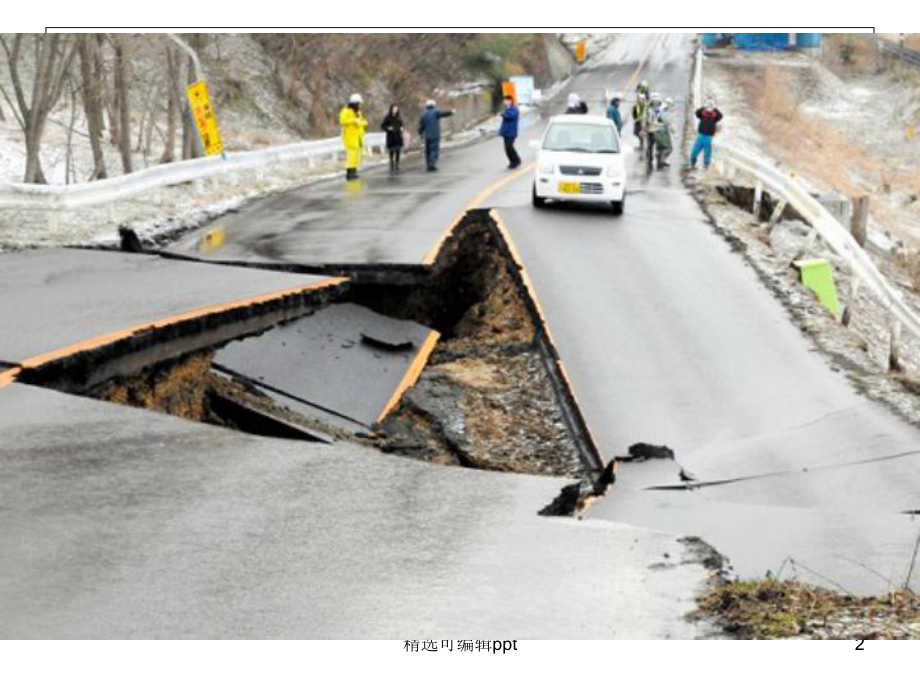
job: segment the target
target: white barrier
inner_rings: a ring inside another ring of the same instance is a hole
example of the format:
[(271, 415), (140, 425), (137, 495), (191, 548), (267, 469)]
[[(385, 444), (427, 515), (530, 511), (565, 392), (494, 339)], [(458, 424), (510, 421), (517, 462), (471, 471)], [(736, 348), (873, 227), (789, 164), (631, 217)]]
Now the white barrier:
[[(110, 203), (154, 189), (294, 160), (313, 160), (328, 157), (336, 158), (345, 151), (340, 138), (325, 139), (278, 146), (255, 151), (226, 153), (224, 157), (213, 156), (158, 165), (132, 173), (107, 179), (64, 186), (16, 183), (0, 185), (0, 209), (53, 211)], [(369, 150), (378, 149), (383, 152), (385, 144), (385, 133), (373, 133), (365, 136), (365, 148)]]
[[(813, 230), (847, 265), (860, 285), (867, 287), (898, 323), (904, 326), (916, 337), (920, 337), (920, 319), (906, 303), (898, 290), (889, 284), (876, 265), (847, 229), (821, 204), (791, 172), (783, 172), (771, 163), (756, 158), (726, 145), (717, 145), (715, 154), (718, 168), (724, 177), (731, 178), (740, 173), (754, 180), (758, 185), (789, 204), (812, 226)], [(696, 51), (692, 88), (695, 110), (702, 103), (702, 48)]]

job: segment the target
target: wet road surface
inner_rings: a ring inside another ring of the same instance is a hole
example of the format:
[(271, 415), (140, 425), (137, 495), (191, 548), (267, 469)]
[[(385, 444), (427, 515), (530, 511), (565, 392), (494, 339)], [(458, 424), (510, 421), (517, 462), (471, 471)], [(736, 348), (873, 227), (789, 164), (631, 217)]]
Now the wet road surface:
[[(609, 458), (639, 441), (669, 445), (677, 451), (679, 461), (654, 470), (622, 468), (622, 484), (634, 489), (681, 485), (678, 472), (682, 467), (700, 486), (689, 505), (724, 515), (721, 505), (752, 506), (747, 523), (754, 531), (738, 529), (748, 544), (769, 540), (771, 510), (792, 508), (810, 511), (806, 539), (793, 538), (765, 551), (845, 569), (844, 585), (862, 592), (888, 588), (867, 570), (843, 565), (851, 559), (891, 574), (909, 563), (914, 518), (900, 513), (918, 509), (920, 486), (920, 432), (860, 395), (792, 324), (784, 310), (739, 257), (714, 232), (679, 178), (680, 154), (672, 154), (673, 168), (648, 175), (633, 153), (626, 214), (616, 219), (604, 208), (560, 206), (537, 211), (529, 205), (531, 174), (509, 181), (478, 202), (496, 208), (529, 273), (582, 408), (603, 453)], [(606, 92), (625, 91), (630, 108), (633, 85), (642, 77), (665, 97), (675, 98), (680, 123), (686, 113), (692, 44), (689, 35), (626, 35), (600, 60), (575, 77), (560, 98), (575, 90), (596, 113)], [(615, 519), (679, 532), (688, 528), (685, 498), (678, 508), (663, 507), (658, 492), (640, 492), (632, 500), (618, 503), (616, 493), (590, 510), (591, 519)], [(854, 510), (854, 534), (872, 535), (879, 516), (899, 526), (897, 548), (875, 547), (871, 539), (857, 539), (841, 553), (836, 511)], [(458, 151), (457, 170), (482, 175), (496, 157), (495, 144), (487, 142)], [(753, 550), (727, 551), (741, 575), (762, 576), (764, 560)], [(385, 219), (410, 211), (408, 227), (423, 225), (409, 206), (393, 201), (377, 209)], [(440, 202), (423, 207), (424, 217), (433, 212), (443, 221), (451, 216), (444, 206), (453, 193), (440, 187)], [(729, 545), (705, 518), (698, 525), (699, 535)], [(463, 186), (455, 197), (451, 212), (471, 190)], [(366, 257), (381, 253), (378, 245), (368, 245)], [(629, 120), (623, 140), (634, 144)], [(641, 510), (635, 507), (644, 500), (657, 509)], [(330, 203), (344, 209), (348, 198)]]
[[(206, 258), (294, 262), (420, 262), (470, 201), (497, 208), (525, 263), (580, 402), (604, 453), (613, 455), (635, 441), (669, 444), (702, 486), (695, 492), (647, 490), (670, 476), (623, 469), (623, 483), (578, 521), (535, 517), (564, 481), (439, 467), (378, 455), (365, 449), (265, 439), (16, 384), (0, 388), (0, 504), (5, 525), (0, 535), (0, 635), (7, 637), (406, 637), (469, 636), (480, 630), (511, 637), (688, 637), (703, 632), (683, 619), (708, 575), (674, 534), (700, 535), (725, 551), (742, 575), (759, 575), (790, 557), (854, 591), (884, 590), (901, 575), (917, 526), (903, 511), (920, 492), (913, 449), (920, 447), (917, 431), (856, 394), (795, 328), (752, 272), (715, 236), (674, 172), (635, 177), (624, 217), (577, 208), (530, 209), (530, 175), (493, 185), (507, 176), (500, 142), (493, 140), (445, 152), (439, 176), (410, 170), (396, 181), (377, 171), (349, 190), (340, 180), (265, 200), (182, 240), (175, 249)], [(650, 49), (647, 74), (654, 87), (678, 98), (687, 91), (690, 44), (681, 36), (636, 36), (613, 50), (610, 63), (593, 66), (571, 84), (597, 110), (602, 92), (623, 87)], [(19, 335), (11, 359), (69, 338)], [(305, 281), (305, 277), (260, 272), (258, 282)], [(144, 302), (111, 322), (101, 306), (99, 326), (118, 327)], [(83, 290), (61, 282), (61, 294)]]
[[(493, 137), (479, 143), (444, 150), (439, 172), (427, 173), (419, 155), (409, 155), (404, 161), (401, 174), (393, 177), (384, 167), (368, 168), (359, 181), (347, 182), (341, 179), (314, 184), (295, 191), (260, 201), (187, 235), (169, 247), (169, 252), (212, 261), (232, 261), (296, 263), (314, 265), (328, 263), (391, 263), (420, 264), (446, 230), (482, 191), (515, 174), (506, 170), (507, 162), (499, 139)], [(518, 147), (525, 164), (532, 158), (532, 151), (525, 144), (526, 131)]]
[[(920, 526), (913, 517), (899, 514), (920, 505), (920, 431), (855, 392), (842, 373), (835, 373), (755, 275), (712, 230), (698, 206), (681, 185), (676, 154), (673, 169), (647, 175), (638, 163), (632, 167), (626, 214), (614, 219), (607, 210), (561, 206), (537, 210), (529, 207), (529, 180), (514, 181), (492, 198), (532, 280), (586, 417), (605, 456), (623, 455), (636, 442), (662, 443), (676, 450), (678, 465), (635, 482), (630, 473), (646, 473), (646, 468), (621, 467), (622, 482), (634, 487), (680, 486), (680, 466), (693, 475), (702, 486), (692, 494), (652, 491), (611, 494), (588, 510), (589, 519), (619, 521), (702, 536), (730, 557), (740, 575), (753, 577), (778, 568), (785, 557), (793, 557), (855, 592), (885, 592), (891, 584), (866, 568), (871, 568), (902, 584)], [(669, 35), (653, 54), (647, 75), (653, 89), (677, 95), (686, 92), (689, 43)]]

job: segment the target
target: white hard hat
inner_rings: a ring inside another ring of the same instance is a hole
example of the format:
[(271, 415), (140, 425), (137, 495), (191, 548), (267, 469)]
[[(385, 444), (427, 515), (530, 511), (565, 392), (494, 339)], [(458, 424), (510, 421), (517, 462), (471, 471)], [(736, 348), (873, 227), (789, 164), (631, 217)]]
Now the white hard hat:
[(360, 104), (363, 100), (361, 95), (356, 93), (357, 94), (353, 94), (349, 97), (348, 104)]
[(580, 97), (575, 93), (571, 93), (568, 97), (568, 106), (576, 106), (580, 105), (581, 101)]
[(611, 100), (622, 100), (624, 95), (620, 92), (614, 92), (611, 97)]
[(426, 102), (426, 107), (432, 107), (436, 106), (436, 101), (432, 99), (428, 99)]

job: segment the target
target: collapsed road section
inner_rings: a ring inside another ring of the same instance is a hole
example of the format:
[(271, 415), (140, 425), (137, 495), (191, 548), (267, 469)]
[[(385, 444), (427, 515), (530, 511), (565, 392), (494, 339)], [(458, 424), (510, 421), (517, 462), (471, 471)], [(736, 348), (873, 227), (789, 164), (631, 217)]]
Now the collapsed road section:
[[(233, 309), (154, 328), (138, 329), (128, 337), (48, 358), (23, 369), (21, 381), (262, 435), (325, 442), (346, 440), (435, 463), (523, 473), (596, 478), (603, 465), (569, 387), (544, 324), (517, 263), (488, 213), (473, 211), (456, 224), (431, 266), (299, 266), (324, 286), (291, 305), (286, 302), (252, 313)], [(295, 280), (303, 275), (209, 266), (224, 271), (243, 271)], [(194, 261), (167, 261), (193, 271), (206, 266)]]

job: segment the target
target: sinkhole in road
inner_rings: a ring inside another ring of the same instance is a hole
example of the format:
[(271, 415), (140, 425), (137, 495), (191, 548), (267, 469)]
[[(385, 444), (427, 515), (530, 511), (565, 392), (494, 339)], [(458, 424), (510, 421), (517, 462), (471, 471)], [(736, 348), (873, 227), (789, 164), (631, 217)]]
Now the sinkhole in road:
[[(349, 279), (333, 291), (316, 295), (291, 318), (289, 307), (270, 325), (265, 313), (252, 327), (204, 347), (172, 348), (150, 333), (146, 347), (163, 349), (163, 357), (123, 357), (115, 367), (85, 355), (70, 367), (60, 361), (47, 372), (30, 372), (29, 381), (61, 390), (260, 435), (314, 442), (352, 442), (424, 461), (498, 471), (594, 478), (603, 467), (527, 284), (497, 225), (487, 212), (472, 211), (454, 226), (431, 266), (310, 266), (302, 269)], [(105, 369), (105, 376), (91, 374)]]

